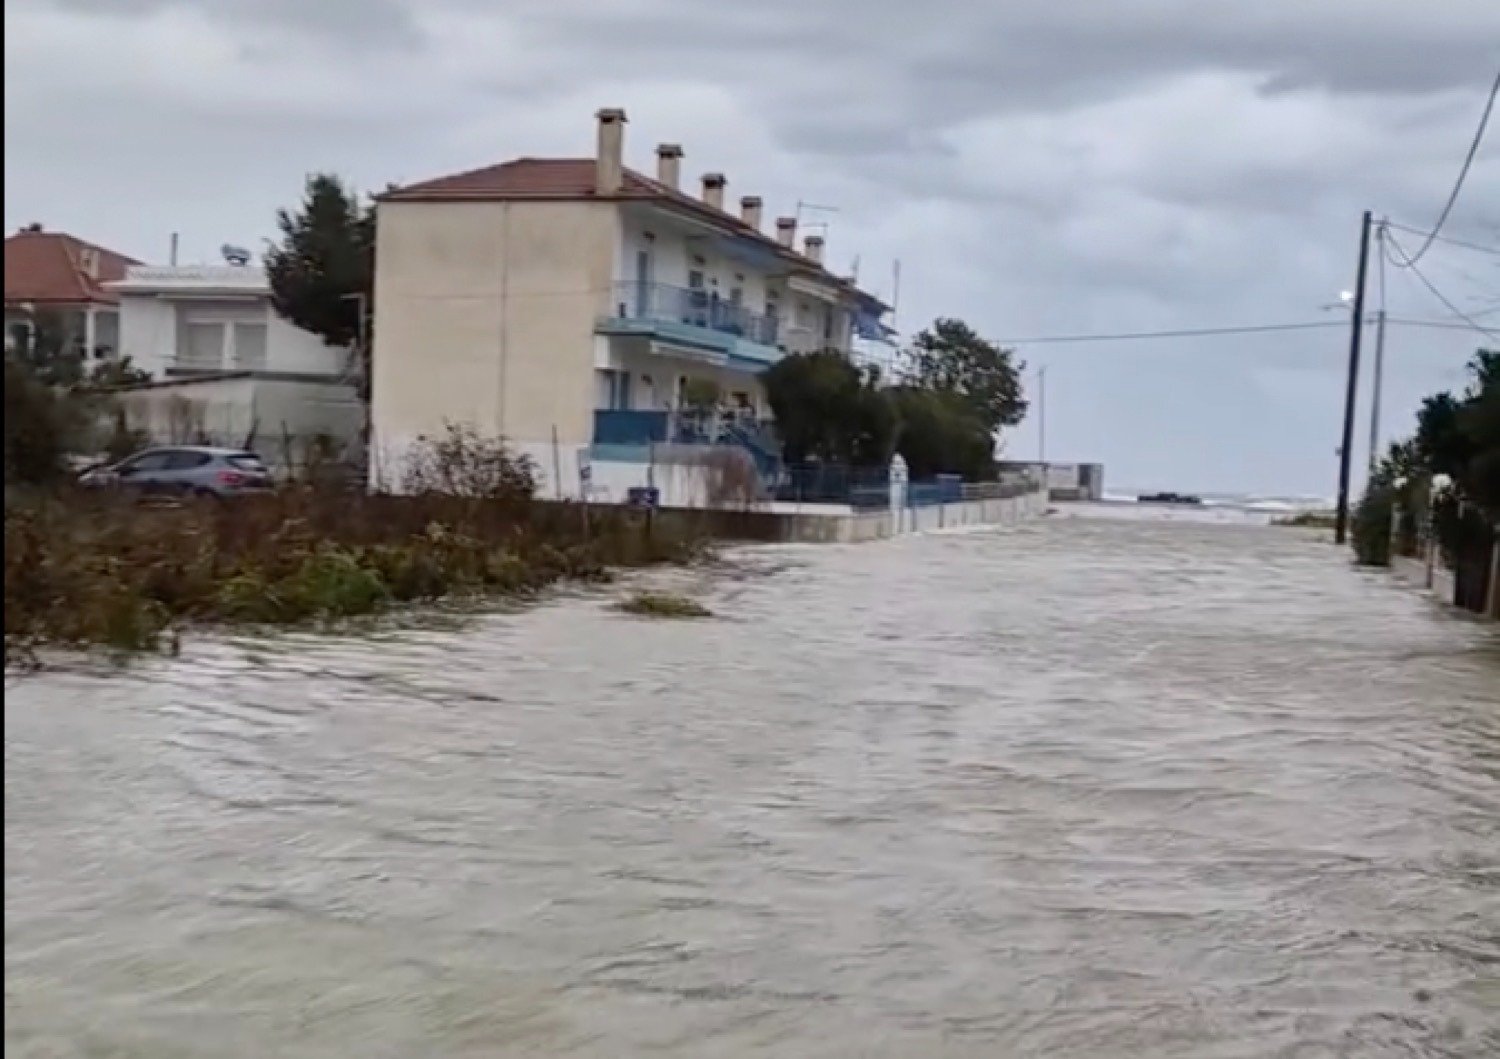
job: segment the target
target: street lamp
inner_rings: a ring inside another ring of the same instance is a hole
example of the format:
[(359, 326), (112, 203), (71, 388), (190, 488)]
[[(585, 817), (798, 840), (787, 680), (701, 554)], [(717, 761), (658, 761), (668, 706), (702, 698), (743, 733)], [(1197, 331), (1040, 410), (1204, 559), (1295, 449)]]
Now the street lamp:
[[(1371, 399), (1369, 438), (1368, 473), (1373, 476), (1379, 461), (1379, 428), (1382, 397), (1384, 343), (1386, 316), (1382, 298), (1382, 307), (1375, 312), (1376, 338)], [(1353, 311), (1354, 292), (1340, 291), (1339, 302), (1326, 304), (1320, 307), (1324, 311)]]

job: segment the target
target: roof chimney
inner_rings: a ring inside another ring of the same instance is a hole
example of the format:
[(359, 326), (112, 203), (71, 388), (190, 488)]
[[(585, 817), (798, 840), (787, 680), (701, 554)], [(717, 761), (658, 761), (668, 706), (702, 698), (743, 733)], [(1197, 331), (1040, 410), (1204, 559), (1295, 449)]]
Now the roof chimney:
[(657, 181), (675, 190), (679, 188), (681, 161), (684, 151), (679, 144), (671, 143), (664, 143), (657, 146)]
[(620, 190), (623, 182), (623, 137), (626, 115), (624, 109), (607, 108), (597, 111), (597, 143), (595, 193), (602, 196), (616, 195)]
[(789, 248), (794, 247), (797, 224), (796, 217), (778, 217), (776, 221), (776, 233), (777, 241), (783, 246)]
[(721, 173), (707, 173), (702, 176), (702, 198), (704, 203), (717, 210), (723, 210), (724, 202), (724, 191), (728, 179)]
[(804, 241), (804, 256), (815, 263), (822, 265), (825, 239), (821, 236), (815, 235), (808, 235)]
[(741, 219), (744, 224), (759, 231), (762, 220), (762, 199), (758, 196), (745, 196), (740, 199), (741, 211)]

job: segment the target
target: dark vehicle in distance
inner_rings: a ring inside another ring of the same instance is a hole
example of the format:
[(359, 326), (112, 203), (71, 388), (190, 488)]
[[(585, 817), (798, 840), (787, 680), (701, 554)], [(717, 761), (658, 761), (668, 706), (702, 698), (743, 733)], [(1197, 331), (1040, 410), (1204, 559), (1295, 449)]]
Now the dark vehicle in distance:
[(193, 446), (165, 446), (146, 449), (112, 465), (93, 468), (83, 473), (79, 480), (82, 486), (100, 488), (120, 488), (152, 496), (199, 496), (223, 498), (266, 492), (273, 488), (273, 480), (267, 467), (257, 454), (248, 450)]
[(1203, 504), (1202, 499), (1196, 496), (1180, 494), (1173, 492), (1158, 493), (1138, 496), (1138, 503), (1188, 505), (1192, 506)]

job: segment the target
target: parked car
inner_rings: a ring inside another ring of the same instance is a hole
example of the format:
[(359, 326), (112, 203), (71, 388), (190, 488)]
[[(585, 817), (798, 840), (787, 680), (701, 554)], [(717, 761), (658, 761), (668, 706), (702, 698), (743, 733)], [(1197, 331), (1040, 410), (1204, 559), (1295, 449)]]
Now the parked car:
[(151, 447), (113, 465), (95, 468), (81, 474), (80, 484), (89, 487), (116, 487), (151, 495), (191, 495), (224, 498), (269, 491), (273, 486), (272, 476), (260, 457), (252, 451), (194, 446)]

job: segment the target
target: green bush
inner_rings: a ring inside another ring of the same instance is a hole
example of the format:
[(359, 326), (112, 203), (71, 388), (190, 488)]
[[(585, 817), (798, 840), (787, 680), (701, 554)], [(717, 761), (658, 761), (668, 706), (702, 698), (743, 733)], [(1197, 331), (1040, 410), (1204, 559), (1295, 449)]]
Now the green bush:
[(1379, 482), (1366, 492), (1354, 510), (1352, 524), (1352, 542), (1358, 564), (1373, 566), (1386, 566), (1390, 563), (1395, 494), (1392, 488)]

